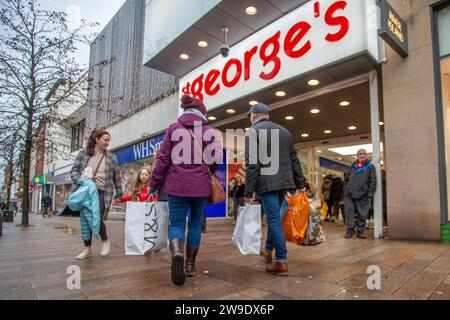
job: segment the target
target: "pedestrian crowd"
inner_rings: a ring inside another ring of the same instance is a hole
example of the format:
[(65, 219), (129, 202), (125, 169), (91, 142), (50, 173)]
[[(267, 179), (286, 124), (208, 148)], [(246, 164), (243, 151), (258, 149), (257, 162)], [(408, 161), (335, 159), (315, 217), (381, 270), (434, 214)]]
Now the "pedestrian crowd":
[[(167, 130), (160, 149), (156, 153), (153, 165), (142, 167), (137, 174), (131, 194), (123, 195), (117, 157), (107, 149), (112, 137), (106, 130), (94, 130), (89, 137), (86, 148), (78, 153), (71, 173), (72, 193), (66, 201), (70, 209), (80, 213), (84, 249), (76, 258), (81, 260), (93, 257), (92, 236), (102, 239), (101, 256), (109, 256), (111, 245), (105, 224), (114, 198), (116, 203), (139, 202), (143, 203), (167, 201), (169, 222), (167, 235), (171, 256), (171, 281), (178, 286), (185, 284), (185, 277), (196, 277), (196, 261), (200, 248), (202, 233), (206, 232), (206, 207), (210, 204), (224, 199), (215, 177), (215, 172), (223, 158), (223, 147), (218, 133), (208, 124), (206, 107), (201, 100), (185, 95), (181, 100), (182, 115)], [(290, 239), (283, 221), (290, 219), (299, 219), (292, 208), (298, 202), (308, 206), (304, 218), (304, 226), (301, 237), (308, 240), (301, 244), (319, 244), (323, 231), (320, 226), (320, 209), (310, 205), (317, 190), (310, 182), (306, 181), (290, 132), (282, 126), (270, 120), (268, 106), (258, 102), (247, 113), (252, 126), (245, 136), (245, 176), (239, 176), (231, 181), (230, 190), (233, 200), (232, 214), (234, 224), (238, 223), (240, 209), (259, 203), (267, 224), (267, 238), (259, 253), (267, 263), (266, 272), (285, 277), (289, 274), (286, 238)], [(376, 187), (375, 169), (364, 150), (359, 150), (355, 161), (344, 175), (344, 179), (327, 175), (322, 184), (323, 203), (327, 206), (326, 220), (334, 221), (338, 219), (343, 198), (347, 230), (344, 238), (350, 238), (357, 234), (359, 238), (365, 239), (365, 224)], [(43, 200), (46, 215), (52, 199), (46, 196)], [(264, 159), (263, 154), (272, 156), (270, 163)], [(269, 132), (266, 139), (259, 138), (263, 132)], [(272, 150), (277, 150), (277, 155), (272, 154)]]

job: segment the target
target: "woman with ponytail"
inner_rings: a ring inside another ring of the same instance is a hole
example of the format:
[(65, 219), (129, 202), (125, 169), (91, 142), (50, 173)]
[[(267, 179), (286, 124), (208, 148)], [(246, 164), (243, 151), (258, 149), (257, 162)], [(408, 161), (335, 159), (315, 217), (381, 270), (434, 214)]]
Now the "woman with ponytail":
[[(108, 215), (114, 195), (117, 200), (123, 197), (117, 158), (114, 154), (107, 150), (112, 136), (107, 131), (101, 130), (94, 130), (90, 135), (87, 144), (86, 149), (79, 152), (76, 158), (71, 172), (71, 176), (73, 183), (72, 188), (72, 192), (76, 191), (78, 187), (78, 183), (81, 177), (83, 170), (88, 167), (92, 168), (93, 175), (93, 179), (97, 188), (99, 198), (101, 222), (100, 225), (100, 234), (103, 244), (101, 256), (107, 256), (110, 251), (111, 243), (108, 238), (104, 221), (108, 220)], [(84, 239), (85, 250), (76, 258), (81, 260), (93, 257), (92, 244), (92, 234), (90, 239)]]

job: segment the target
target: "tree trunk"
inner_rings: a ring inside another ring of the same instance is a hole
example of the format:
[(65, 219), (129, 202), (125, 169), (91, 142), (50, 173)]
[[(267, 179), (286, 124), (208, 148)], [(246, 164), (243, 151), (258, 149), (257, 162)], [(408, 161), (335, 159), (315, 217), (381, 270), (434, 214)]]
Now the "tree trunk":
[(24, 162), (23, 166), (24, 184), (22, 215), (22, 226), (28, 226), (29, 222), (29, 215), (30, 203), (29, 194), (30, 172), (31, 163), (32, 141), (32, 126), (33, 124), (32, 119), (32, 115), (28, 119), (26, 139), (25, 145)]
[(10, 161), (9, 164), (10, 168), (9, 173), (8, 171), (9, 177), (7, 187), (7, 200), (6, 202), (7, 208), (8, 211), (9, 209), (11, 197), (11, 190), (13, 175), (14, 170), (14, 166), (13, 157), (12, 157), (8, 160)]

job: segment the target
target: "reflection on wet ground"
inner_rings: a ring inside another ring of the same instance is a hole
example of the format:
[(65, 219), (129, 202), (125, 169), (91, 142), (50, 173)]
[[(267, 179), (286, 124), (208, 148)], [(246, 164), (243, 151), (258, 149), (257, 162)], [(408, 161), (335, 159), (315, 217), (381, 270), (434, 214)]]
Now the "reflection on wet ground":
[(58, 224), (54, 226), (54, 229), (61, 230), (66, 234), (73, 235), (78, 235), (80, 232), (80, 230), (76, 228), (66, 225), (65, 225)]
[[(171, 254), (169, 248), (145, 257), (125, 255), (125, 226), (123, 221), (107, 221), (107, 231), (112, 243), (110, 256), (101, 257), (102, 239), (93, 241), (94, 258), (79, 262), (76, 258), (83, 248), (79, 218), (61, 217), (49, 219), (31, 215), (30, 220), (35, 228), (5, 228), (0, 239), (0, 300), (5, 299), (98, 299), (175, 300), (206, 299), (235, 300), (262, 299), (266, 300), (287, 299), (303, 300), (316, 299), (343, 300), (388, 299), (400, 300), (409, 299), (450, 299), (450, 246), (438, 243), (401, 241), (374, 239), (372, 230), (368, 231), (369, 240), (344, 239), (345, 227), (342, 223), (322, 223), (328, 240), (318, 246), (308, 247), (287, 243), (289, 262), (289, 277), (281, 278), (267, 273), (264, 259), (259, 256), (242, 256), (237, 248), (230, 242), (234, 227), (229, 220), (208, 220), (208, 233), (204, 234), (196, 265), (198, 277), (187, 279), (184, 288), (176, 288), (171, 281)], [(82, 273), (81, 290), (67, 290), (67, 267), (78, 264)], [(379, 267), (381, 272), (381, 290), (371, 290), (367, 284), (370, 276), (367, 272), (369, 267)], [(268, 233), (264, 227), (263, 238)]]

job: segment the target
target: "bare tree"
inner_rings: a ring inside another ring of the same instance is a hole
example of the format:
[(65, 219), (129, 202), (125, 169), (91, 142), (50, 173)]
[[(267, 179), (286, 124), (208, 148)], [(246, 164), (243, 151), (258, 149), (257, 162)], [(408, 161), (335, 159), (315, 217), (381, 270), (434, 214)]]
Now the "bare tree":
[[(90, 43), (94, 35), (86, 34), (86, 29), (95, 25), (82, 20), (79, 27), (70, 30), (67, 15), (63, 12), (58, 12), (42, 10), (38, 0), (0, 0), (0, 118), (1, 132), (17, 130), (18, 138), (17, 147), (23, 158), (21, 169), (23, 173), (24, 187), (22, 225), (28, 225), (30, 168), (31, 156), (33, 141), (37, 138), (40, 126), (44, 118), (54, 106), (65, 100), (71, 99), (75, 86), (83, 71), (72, 56), (80, 42)], [(59, 80), (65, 81), (65, 91), (55, 99), (50, 100), (46, 97)]]
[(6, 207), (9, 208), (12, 185), (14, 181), (14, 177), (19, 165), (20, 159), (20, 155), (18, 146), (19, 134), (18, 130), (9, 130), (6, 132), (0, 132), (0, 161), (1, 165), (5, 170), (6, 176), (5, 176), (7, 195), (6, 203)]

